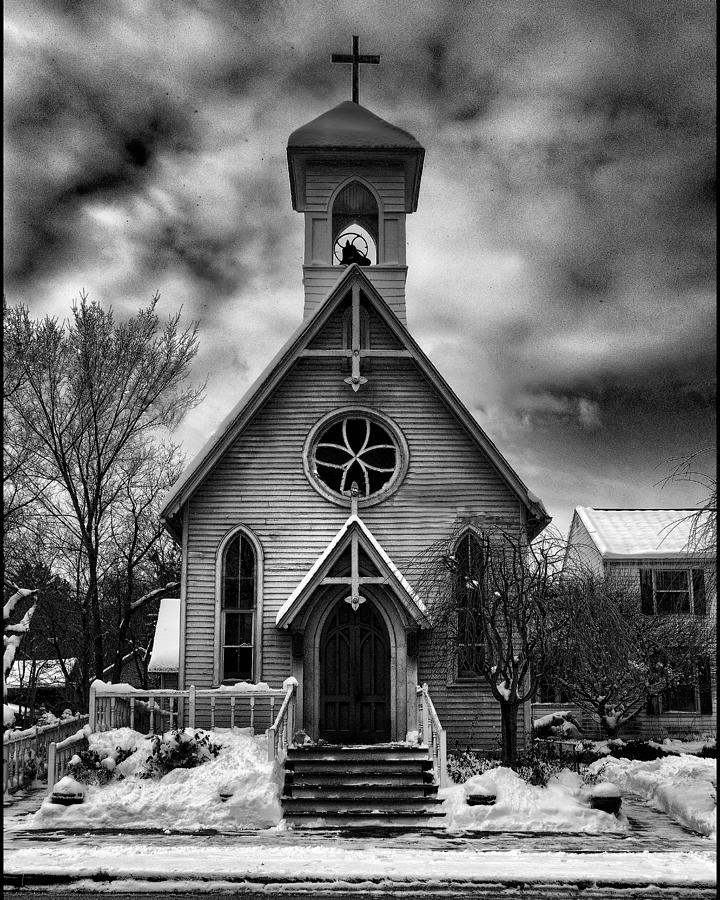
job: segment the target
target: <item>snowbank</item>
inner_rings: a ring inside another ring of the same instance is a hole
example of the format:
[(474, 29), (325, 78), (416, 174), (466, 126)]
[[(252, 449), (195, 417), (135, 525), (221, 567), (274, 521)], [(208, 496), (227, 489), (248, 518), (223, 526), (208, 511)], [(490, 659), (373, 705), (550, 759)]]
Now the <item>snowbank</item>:
[[(463, 784), (443, 789), (438, 794), (444, 801), (447, 828), (452, 831), (463, 830), (528, 832), (533, 831), (599, 833), (625, 833), (628, 827), (624, 816), (617, 817), (589, 807), (589, 795), (578, 775), (566, 769), (550, 781), (546, 788), (527, 784), (519, 775), (509, 768), (497, 768), (473, 777)], [(496, 803), (491, 806), (468, 806), (466, 800), (468, 794), (496, 793)]]
[[(51, 803), (48, 797), (32, 819), (31, 828), (153, 828), (192, 831), (207, 829), (232, 831), (273, 826), (281, 820), (280, 794), (282, 771), (280, 766), (267, 762), (267, 745), (265, 736), (252, 736), (247, 728), (210, 731), (211, 740), (223, 746), (217, 757), (193, 769), (176, 769), (160, 779), (141, 779), (135, 775), (150, 753), (150, 740), (127, 727), (89, 735), (89, 747), (99, 752), (137, 748), (137, 752), (116, 766), (125, 779), (113, 780), (104, 786), (87, 785), (85, 803), (66, 807)], [(220, 798), (220, 789), (232, 795), (224, 803)]]
[(664, 811), (685, 827), (712, 838), (716, 839), (716, 761), (687, 755), (672, 756), (650, 761), (642, 761), (610, 758), (596, 761), (589, 768), (590, 772), (599, 773), (623, 789), (640, 795)]

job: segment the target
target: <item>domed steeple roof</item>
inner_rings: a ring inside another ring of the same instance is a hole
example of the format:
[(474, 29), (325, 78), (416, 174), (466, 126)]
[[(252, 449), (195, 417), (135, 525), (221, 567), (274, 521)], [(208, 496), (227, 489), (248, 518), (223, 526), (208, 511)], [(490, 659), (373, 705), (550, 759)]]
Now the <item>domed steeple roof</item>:
[(422, 150), (421, 145), (411, 134), (387, 122), (367, 109), (351, 101), (345, 101), (292, 132), (288, 141), (288, 149), (294, 148), (355, 149), (371, 149)]

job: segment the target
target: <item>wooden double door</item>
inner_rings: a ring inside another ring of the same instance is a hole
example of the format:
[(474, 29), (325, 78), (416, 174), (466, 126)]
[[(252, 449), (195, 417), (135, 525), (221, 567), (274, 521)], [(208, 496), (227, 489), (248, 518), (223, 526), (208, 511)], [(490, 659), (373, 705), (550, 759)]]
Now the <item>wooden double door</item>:
[(349, 603), (341, 599), (332, 609), (325, 623), (321, 636), (319, 657), (320, 671), (320, 705), (319, 736), (330, 743), (341, 744), (368, 744), (389, 741), (391, 726), (390, 703), (390, 641), (387, 628), (382, 617), (371, 600), (367, 600), (354, 611)]

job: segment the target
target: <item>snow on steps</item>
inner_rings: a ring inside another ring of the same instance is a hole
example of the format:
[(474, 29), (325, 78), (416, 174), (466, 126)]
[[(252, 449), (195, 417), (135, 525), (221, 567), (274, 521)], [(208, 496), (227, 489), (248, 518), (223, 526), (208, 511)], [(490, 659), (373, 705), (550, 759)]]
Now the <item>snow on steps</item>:
[(320, 746), (289, 748), (285, 762), (285, 785), (281, 800), (286, 820), (298, 826), (311, 827), (316, 825), (423, 824), (443, 816), (442, 803), (438, 798), (427, 748), (414, 745)]

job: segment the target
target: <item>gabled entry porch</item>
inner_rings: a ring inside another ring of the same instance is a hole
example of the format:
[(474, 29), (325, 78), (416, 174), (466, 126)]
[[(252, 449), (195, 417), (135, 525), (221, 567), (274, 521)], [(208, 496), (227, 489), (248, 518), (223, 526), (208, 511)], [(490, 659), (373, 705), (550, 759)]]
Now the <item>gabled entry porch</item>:
[(418, 632), (430, 625), (424, 605), (359, 516), (353, 513), (277, 614), (276, 625), (292, 633), (292, 673), (298, 682), (298, 724), (312, 739), (337, 744), (367, 744), (405, 740), (409, 732), (417, 731), (416, 697)]

